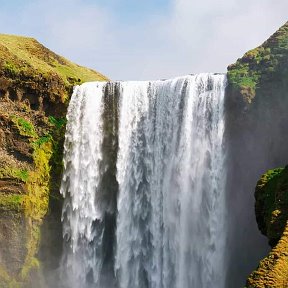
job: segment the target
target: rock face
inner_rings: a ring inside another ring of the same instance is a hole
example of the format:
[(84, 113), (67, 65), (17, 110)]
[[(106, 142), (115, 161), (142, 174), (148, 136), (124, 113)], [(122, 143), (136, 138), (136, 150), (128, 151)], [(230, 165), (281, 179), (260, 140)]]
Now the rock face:
[(46, 111), (54, 115), (62, 113), (63, 105), (68, 99), (74, 85), (93, 80), (108, 80), (104, 76), (94, 71), (77, 65), (54, 53), (42, 45), (34, 39), (30, 38), (0, 34), (0, 92), (3, 97), (24, 102), (28, 100), (30, 106), (33, 110)]
[(287, 222), (288, 218), (288, 166), (284, 169), (282, 168), (271, 170), (264, 174), (258, 182), (255, 191), (255, 198), (256, 202), (255, 207), (257, 222), (259, 228), (264, 235), (268, 237), (270, 244), (273, 248), (267, 257), (261, 261), (258, 268), (248, 278), (246, 287), (257, 287), (261, 288), (270, 287), (280, 288), (288, 286), (288, 226)]
[(260, 232), (269, 238), (269, 244), (273, 247), (277, 244), (280, 239), (281, 238), (288, 220), (288, 165), (285, 169), (281, 168), (270, 170), (264, 174), (258, 182), (256, 187), (255, 194), (255, 206), (256, 218)]
[[(43, 236), (47, 235), (42, 231), (44, 226), (49, 226), (49, 221), (55, 221), (55, 214), (60, 222), (59, 210), (61, 206), (59, 194), (59, 188), (62, 163), (62, 147), (66, 122), (65, 118), (68, 99), (74, 85), (87, 81), (98, 80), (108, 80), (104, 76), (92, 70), (77, 65), (54, 53), (31, 38), (7, 35), (0, 35), (0, 287), (12, 287), (31, 286), (31, 278), (35, 283), (39, 277), (40, 265), (39, 258), (45, 262), (45, 255), (37, 254), (39, 245), (47, 245)], [(61, 237), (61, 230), (53, 234)], [(49, 215), (48, 211), (53, 211), (53, 217)], [(51, 246), (56, 246), (52, 241)]]
[[(230, 168), (228, 175), (228, 188), (231, 192), (228, 197), (230, 221), (231, 225), (228, 243), (232, 248), (227, 283), (228, 287), (236, 287), (234, 283), (239, 283), (239, 276), (243, 277), (252, 271), (255, 267), (248, 271), (250, 264), (255, 265), (268, 251), (265, 241), (258, 236), (253, 205), (254, 201), (252, 192), (257, 181), (264, 172), (274, 167), (284, 167), (288, 161), (288, 112), (288, 22), (259, 47), (248, 52), (234, 64), (228, 67), (228, 85), (226, 98), (227, 148), (227, 161)], [(255, 195), (256, 199), (256, 215), (259, 228), (263, 234), (268, 236), (270, 244), (274, 247), (269, 256), (260, 262), (260, 267), (247, 279), (247, 287), (287, 287), (287, 258), (287, 243), (286, 236), (281, 237), (286, 224), (287, 202), (283, 202), (285, 198), (284, 188), (286, 184), (281, 179), (286, 178), (287, 169), (273, 170), (264, 175), (258, 183)], [(234, 263), (245, 263), (242, 268)]]
[(288, 22), (282, 26), (282, 27), (260, 46), (247, 52), (242, 58), (238, 59), (236, 63), (229, 66), (228, 69), (228, 77), (230, 85), (230, 88), (241, 93), (244, 101), (251, 104), (256, 95), (259, 96), (259, 89), (263, 89), (263, 85), (271, 84), (274, 86), (279, 84), (287, 88), (288, 82), (287, 78), (288, 74)]

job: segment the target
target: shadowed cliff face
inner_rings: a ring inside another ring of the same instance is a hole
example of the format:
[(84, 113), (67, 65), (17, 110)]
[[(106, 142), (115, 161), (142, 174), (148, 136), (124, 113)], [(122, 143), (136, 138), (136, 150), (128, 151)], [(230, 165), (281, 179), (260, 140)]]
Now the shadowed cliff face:
[(234, 64), (228, 67), (228, 84), (226, 99), (226, 117), (227, 129), (226, 134), (228, 154), (228, 167), (230, 167), (228, 174), (228, 198), (230, 229), (228, 240), (229, 246), (232, 252), (229, 256), (230, 260), (227, 282), (227, 287), (239, 287), (244, 286), (244, 280), (252, 270), (256, 268), (257, 262), (267, 254), (268, 249), (267, 240), (258, 231), (254, 209), (254, 193), (256, 182), (265, 171), (274, 167), (282, 167), (286, 165), (288, 158), (288, 115), (287, 111), (288, 103), (288, 75), (287, 70), (288, 52), (288, 25), (287, 23), (261, 46), (248, 52)]
[[(92, 80), (106, 80), (104, 76), (94, 71), (77, 65), (54, 53), (43, 46), (34, 39), (30, 38), (0, 34), (0, 287), (19, 287), (16, 285), (31, 287), (40, 287), (44, 282), (40, 275), (40, 259), (43, 268), (50, 270), (57, 268), (62, 247), (61, 210), (61, 203), (59, 193), (62, 165), (62, 150), (64, 137), (66, 108), (74, 84)], [(37, 255), (40, 242), (41, 242), (41, 253)], [(33, 278), (33, 284), (29, 281)]]
[(256, 187), (255, 194), (256, 205), (255, 206), (257, 221), (259, 228), (263, 234), (267, 236), (270, 244), (273, 248), (269, 255), (261, 261), (256, 271), (253, 272), (249, 277), (246, 284), (248, 288), (257, 287), (261, 288), (270, 287), (288, 287), (288, 276), (287, 272), (288, 268), (288, 228), (287, 224), (288, 216), (288, 167), (284, 168), (281, 168), (270, 170), (264, 174), (258, 182)]

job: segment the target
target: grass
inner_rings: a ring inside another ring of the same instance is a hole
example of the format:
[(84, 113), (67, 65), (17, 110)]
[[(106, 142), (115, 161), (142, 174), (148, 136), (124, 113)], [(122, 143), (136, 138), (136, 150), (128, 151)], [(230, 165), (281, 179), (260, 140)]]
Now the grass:
[(0, 46), (1, 56), (0, 61), (5, 70), (11, 75), (14, 76), (20, 73), (32, 75), (32, 73), (43, 76), (56, 75), (64, 81), (65, 85), (69, 85), (88, 81), (103, 80), (107, 80), (107, 78), (101, 74), (90, 69), (78, 65), (54, 53), (32, 38), (12, 35), (0, 34)]
[(247, 52), (244, 56), (236, 61), (236, 63), (229, 66), (227, 76), (230, 85), (241, 93), (247, 101), (251, 103), (256, 94), (257, 89), (261, 86), (261, 81), (266, 81), (267, 78), (272, 79), (271, 75), (277, 75), (277, 73), (287, 73), (286, 64), (283, 68), (281, 63), (285, 63), (284, 59), (288, 56), (288, 22), (284, 25), (266, 41), (260, 46)]

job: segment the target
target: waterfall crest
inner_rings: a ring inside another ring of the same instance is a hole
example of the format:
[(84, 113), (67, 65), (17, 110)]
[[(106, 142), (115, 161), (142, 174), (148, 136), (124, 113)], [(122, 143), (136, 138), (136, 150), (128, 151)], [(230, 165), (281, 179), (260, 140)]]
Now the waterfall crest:
[[(225, 173), (223, 144), (224, 124), (224, 96), (226, 81), (226, 75), (208, 74), (198, 74), (164, 81), (142, 82), (87, 83), (75, 88), (69, 107), (67, 129), (65, 138), (64, 171), (61, 192), (65, 198), (63, 209), (63, 232), (66, 248), (63, 257), (63, 266), (69, 273), (71, 287), (94, 287), (109, 288), (113, 286), (121, 288), (208, 288), (212, 287), (221, 288), (225, 286)], [(105, 115), (109, 114), (108, 99), (113, 94), (116, 99), (116, 107), (112, 118), (108, 121)], [(107, 158), (107, 147), (118, 145)], [(115, 205), (107, 205), (109, 197), (115, 197)], [(113, 237), (109, 247), (105, 247), (106, 239)], [(113, 154), (116, 163), (111, 164), (108, 159)], [(110, 175), (110, 180), (102, 181), (105, 173)], [(108, 192), (113, 185), (114, 193)], [(113, 120), (114, 125), (106, 126)]]

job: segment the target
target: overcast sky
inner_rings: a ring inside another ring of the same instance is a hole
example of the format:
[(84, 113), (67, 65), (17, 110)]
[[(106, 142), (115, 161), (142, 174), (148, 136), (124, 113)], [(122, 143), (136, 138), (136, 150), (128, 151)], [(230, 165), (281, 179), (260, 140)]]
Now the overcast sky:
[(35, 38), (52, 50), (79, 64), (93, 68), (115, 80), (126, 80), (161, 79), (181, 75), (202, 72), (225, 72), (227, 66), (243, 55), (247, 51), (259, 45), (276, 30), (288, 20), (288, 0), (146, 0), (15, 0), (9, 1), (0, 0), (0, 21), (1, 33), (27, 35)]

